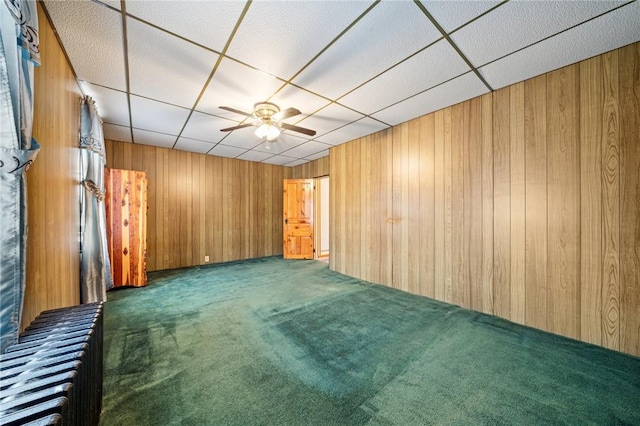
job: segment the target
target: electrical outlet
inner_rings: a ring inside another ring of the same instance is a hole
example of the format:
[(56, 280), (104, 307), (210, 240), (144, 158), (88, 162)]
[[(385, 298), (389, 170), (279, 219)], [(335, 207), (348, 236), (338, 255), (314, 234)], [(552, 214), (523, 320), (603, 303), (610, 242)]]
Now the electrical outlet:
[(205, 256), (204, 260), (205, 262), (209, 262), (209, 256)]

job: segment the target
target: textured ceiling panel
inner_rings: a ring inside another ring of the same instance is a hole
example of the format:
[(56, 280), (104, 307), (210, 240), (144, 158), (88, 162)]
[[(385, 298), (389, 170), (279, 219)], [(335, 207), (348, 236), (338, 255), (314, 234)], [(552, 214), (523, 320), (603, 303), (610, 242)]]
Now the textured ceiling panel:
[(178, 135), (185, 123), (189, 113), (187, 109), (166, 104), (135, 96), (131, 96), (132, 122), (133, 127), (139, 129), (156, 131), (173, 135)]
[(600, 19), (588, 22), (570, 30), (481, 68), (480, 72), (494, 89), (500, 88), (579, 61), (613, 49), (621, 47), (640, 39), (640, 2), (636, 2), (609, 13)]
[(283, 86), (284, 82), (270, 75), (228, 59), (223, 59), (215, 73), (196, 109), (205, 112), (235, 119), (243, 118), (218, 108), (222, 105), (232, 107), (250, 113), (252, 112), (254, 104), (268, 99), (273, 93)]
[[(342, 104), (367, 114), (372, 113), (411, 96), (469, 71), (468, 66), (448, 42), (442, 40), (397, 66), (341, 99), (338, 101)], [(384, 90), (391, 86), (395, 87), (393, 91)]]
[(293, 117), (286, 121), (293, 123), (302, 119), (320, 109), (328, 105), (330, 101), (322, 97), (316, 95), (292, 85), (288, 84), (270, 100), (283, 108), (294, 107), (301, 111), (301, 115)]
[(389, 124), (395, 125), (437, 110), (472, 98), (488, 92), (487, 88), (477, 77), (473, 72), (468, 73), (400, 103), (377, 113), (372, 116)]
[(268, 152), (272, 154), (280, 154), (291, 149), (300, 145), (306, 141), (304, 139), (285, 132), (278, 135), (277, 141), (270, 143), (268, 149), (266, 143), (261, 143), (253, 149), (257, 151), (264, 152)]
[(251, 151), (247, 151), (247, 152), (237, 157), (239, 159), (250, 161), (254, 161), (259, 162), (267, 159), (273, 156), (273, 154), (268, 152)]
[(297, 77), (292, 81), (298, 85), (334, 99), (339, 97), (432, 42), (441, 37), (439, 32), (413, 2), (384, 2), (379, 4), (356, 24), (348, 33), (343, 36)]
[(260, 144), (260, 140), (254, 133), (256, 129), (255, 127), (249, 127), (241, 129), (230, 132), (222, 133), (223, 135), (227, 135), (220, 143), (227, 145), (245, 149), (245, 150), (253, 148)]
[(94, 0), (94, 1), (105, 4), (118, 10), (121, 10), (121, 1), (119, 0)]
[(108, 123), (126, 126), (130, 126), (129, 109), (126, 92), (124, 92), (105, 88), (101, 86), (97, 86), (86, 82), (81, 82), (81, 86), (84, 93), (89, 96), (95, 101), (98, 112), (103, 121)]
[(214, 147), (209, 153), (210, 155), (214, 155), (223, 157), (234, 158), (246, 152), (246, 149), (228, 146), (220, 144)]
[(287, 151), (287, 155), (289, 155), (298, 158), (304, 158), (318, 153), (326, 150), (331, 147), (329, 145), (315, 141), (309, 141)]
[(318, 138), (319, 141), (332, 145), (338, 145), (355, 139), (364, 136), (371, 134), (388, 127), (387, 125), (371, 118), (367, 117), (362, 119), (324, 135)]
[(189, 108), (193, 106), (216, 62), (218, 55), (185, 41), (132, 19), (127, 20), (128, 30), (130, 77), (131, 91), (135, 94), (148, 97), (169, 103)]
[(477, 20), (452, 35), (453, 40), (474, 66), (480, 66), (538, 41), (620, 5), (618, 1), (533, 1), (529, 2), (509, 2)]
[[(237, 1), (223, 2), (219, 1), (127, 1), (127, 13), (128, 13), (194, 42), (220, 52), (222, 51), (243, 9), (244, 3)], [(215, 24), (212, 26), (212, 20), (215, 16)]]
[(236, 125), (236, 122), (221, 118), (201, 113), (196, 111), (191, 116), (185, 127), (181, 136), (216, 143), (220, 141), (227, 133), (220, 132), (220, 129)]
[(295, 162), (297, 159), (290, 157), (282, 155), (278, 155), (271, 157), (268, 159), (263, 161), (264, 163), (278, 165), (285, 165), (289, 163)]
[(97, 3), (91, 2), (80, 2), (46, 1), (46, 6), (51, 18), (56, 24), (56, 29), (79, 79), (104, 86), (120, 90), (126, 90), (126, 78), (124, 64), (123, 44), (121, 14)]
[[(305, 157), (305, 160), (311, 161), (328, 156), (329, 154), (329, 149), (325, 150), (324, 150), (312, 155)], [(305, 162), (307, 161), (303, 161), (303, 163)]]
[(228, 55), (277, 76), (288, 80), (292, 76), (328, 44), (369, 6), (369, 2), (286, 2), (266, 1), (264, 2), (253, 2), (228, 51)]
[(171, 148), (176, 141), (176, 136), (169, 135), (142, 130), (133, 128), (133, 132), (134, 138), (135, 143), (156, 146), (166, 148)]
[(434, 18), (446, 32), (450, 32), (458, 28), (462, 25), (470, 21), (500, 3), (500, 1), (479, 1), (475, 0), (471, 1), (427, 1), (421, 0), (421, 2)]
[(363, 117), (363, 115), (336, 104), (331, 104), (314, 115), (305, 119), (298, 123), (299, 126), (311, 129), (316, 131), (316, 138), (321, 140), (320, 136), (358, 120)]
[(103, 123), (103, 130), (104, 138), (110, 140), (126, 142), (131, 142), (131, 131), (129, 126), (123, 126), (115, 125), (107, 123)]
[(175, 145), (175, 149), (192, 152), (201, 153), (206, 153), (214, 147), (213, 143), (206, 142), (198, 140), (181, 137), (177, 140)]

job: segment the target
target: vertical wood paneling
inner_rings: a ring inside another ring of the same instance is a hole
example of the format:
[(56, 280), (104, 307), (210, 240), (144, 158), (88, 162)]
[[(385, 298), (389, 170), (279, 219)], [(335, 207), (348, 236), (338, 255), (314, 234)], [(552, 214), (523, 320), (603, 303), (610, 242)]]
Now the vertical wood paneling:
[(525, 230), (525, 291), (526, 295), (525, 318), (525, 324), (538, 328), (546, 329), (547, 319), (547, 188), (546, 102), (546, 74), (525, 82), (525, 191), (526, 195)]
[(620, 227), (620, 347), (622, 351), (638, 355), (640, 350), (640, 157), (640, 42), (623, 48), (619, 50), (620, 120), (620, 183), (621, 195), (620, 214), (621, 218)]
[(80, 90), (47, 18), (38, 4), (39, 35), (41, 58), (41, 66), (34, 68), (34, 102), (33, 137), (42, 145), (38, 156), (26, 174), (28, 212), (27, 217), (28, 223), (25, 292), (22, 319), (22, 326), (28, 324), (43, 310), (74, 305), (80, 303), (79, 267), (79, 230), (80, 226), (79, 207), (80, 201), (78, 135), (80, 107)]
[[(494, 213), (493, 192), (493, 122), (492, 93), (482, 96), (482, 209), (482, 274), (481, 287), (482, 311), (491, 314), (494, 312), (493, 257), (493, 217)], [(436, 180), (439, 176), (436, 172)]]
[(511, 295), (511, 312), (510, 319), (515, 322), (525, 323), (525, 193), (525, 153), (524, 130), (524, 83), (518, 83), (510, 86), (510, 230), (510, 273)]
[(409, 150), (409, 123), (404, 123), (393, 128), (393, 166), (392, 170), (393, 180), (393, 199), (392, 203), (393, 211), (392, 215), (393, 231), (393, 287), (407, 291), (409, 287), (409, 230), (410, 226), (409, 207), (409, 176), (410, 159), (408, 154)]
[(547, 130), (548, 218), (548, 327), (553, 332), (575, 338), (580, 338), (580, 183), (579, 144), (578, 67), (574, 65), (547, 74)]
[(444, 301), (452, 302), (453, 298), (453, 266), (452, 235), (452, 165), (451, 142), (452, 137), (451, 130), (452, 123), (451, 114), (452, 108), (444, 108), (444, 174), (443, 178), (444, 196), (444, 265), (443, 267), (445, 276), (444, 293)]
[(434, 297), (439, 300), (445, 300), (445, 210), (444, 171), (444, 110), (439, 110), (433, 114), (434, 116)]
[(619, 82), (619, 56), (617, 50), (602, 56), (603, 99), (602, 126), (603, 131), (601, 176), (602, 188), (602, 268), (601, 305), (602, 309), (601, 340), (600, 344), (611, 349), (620, 350), (620, 309), (619, 305), (620, 287), (620, 149), (620, 143)]
[(435, 253), (434, 249), (435, 241), (434, 237), (436, 224), (434, 220), (435, 214), (435, 165), (434, 161), (435, 153), (435, 116), (431, 114), (419, 119), (420, 127), (419, 145), (420, 189), (418, 196), (420, 201), (419, 208), (420, 215), (415, 227), (420, 236), (418, 243), (420, 254), (418, 261), (419, 275), (418, 280), (418, 293), (431, 297), (435, 295)]
[(493, 131), (494, 135), (493, 148), (494, 192), (493, 196), (494, 208), (494, 295), (494, 314), (510, 319), (511, 311), (511, 285), (510, 281), (511, 265), (511, 231), (510, 222), (511, 218), (510, 183), (510, 91), (508, 87), (494, 92), (493, 117)]
[(452, 277), (452, 303), (465, 307), (470, 307), (470, 292), (465, 283), (465, 273), (464, 268), (465, 264), (464, 239), (465, 232), (464, 223), (464, 149), (464, 109), (467, 104), (456, 104), (451, 109), (451, 243), (452, 255), (451, 259)]
[(482, 111), (483, 106), (482, 99), (478, 97), (464, 103), (465, 107), (463, 148), (464, 154), (464, 237), (465, 281), (464, 286), (469, 308), (479, 311), (483, 311), (483, 284), (482, 280), (483, 274), (483, 229), (482, 216), (483, 208), (482, 189), (483, 185), (482, 176), (482, 144), (483, 140), (482, 121), (483, 116)]
[(601, 179), (602, 175), (603, 99), (602, 57), (599, 56), (580, 63), (580, 141), (581, 145), (580, 158), (581, 207), (580, 212), (581, 259), (580, 260), (582, 281), (581, 286), (581, 340), (596, 344), (602, 344), (602, 309), (601, 305), (602, 271), (602, 196)]

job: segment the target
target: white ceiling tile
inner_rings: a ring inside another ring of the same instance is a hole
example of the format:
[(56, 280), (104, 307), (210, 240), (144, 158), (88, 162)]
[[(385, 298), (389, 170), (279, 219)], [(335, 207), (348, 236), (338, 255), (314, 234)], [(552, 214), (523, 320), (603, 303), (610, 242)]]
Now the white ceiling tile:
[(269, 158), (273, 156), (273, 153), (254, 151), (248, 151), (236, 158), (249, 161), (260, 162)]
[(190, 110), (136, 96), (131, 96), (130, 100), (132, 112), (132, 126), (139, 129), (150, 130), (174, 135), (178, 135), (184, 125), (189, 114)]
[(214, 147), (213, 143), (206, 142), (204, 141), (180, 137), (177, 141), (174, 148), (180, 150), (198, 153), (206, 153)]
[[(267, 144), (263, 142), (254, 148), (255, 150), (263, 152), (269, 152), (273, 154), (280, 154), (293, 148), (305, 142), (306, 139), (301, 138), (287, 133), (282, 133), (277, 139), (276, 141), (269, 144), (269, 148), (267, 148)], [(286, 155), (291, 155), (287, 153)]]
[(99, 2), (114, 8), (118, 10), (121, 10), (121, 1), (119, 0), (93, 0)]
[(507, 3), (451, 35), (453, 40), (474, 66), (478, 67), (579, 23), (620, 5), (619, 1), (513, 1)]
[(319, 111), (318, 113), (307, 118), (296, 124), (302, 127), (308, 128), (316, 131), (316, 137), (318, 138), (323, 135), (345, 125), (358, 120), (363, 117), (363, 115), (341, 106), (334, 103)]
[(626, 6), (535, 45), (487, 65), (479, 70), (494, 90), (588, 58), (604, 52), (612, 50), (640, 40), (640, 2), (634, 2)]
[(299, 2), (264, 1), (252, 3), (229, 48), (228, 55), (286, 80), (290, 78), (328, 44), (369, 6), (369, 2), (327, 2), (323, 1), (311, 2)]
[(119, 90), (126, 90), (126, 78), (124, 70), (123, 42), (121, 16), (119, 12), (110, 9), (101, 4), (88, 1), (81, 2), (75, 1), (46, 1), (45, 6), (55, 25), (56, 30), (64, 46), (78, 78), (90, 82)]
[(131, 93), (144, 96), (180, 106), (191, 108), (194, 104), (211, 72), (216, 62), (218, 55), (133, 19), (128, 19), (129, 62)]
[(126, 126), (130, 126), (129, 113), (129, 109), (126, 92), (109, 89), (83, 81), (80, 83), (84, 93), (89, 96), (95, 101), (98, 112), (103, 121), (108, 123)]
[(305, 90), (289, 84), (272, 97), (272, 101), (282, 108), (294, 107), (301, 111), (301, 115), (286, 120), (287, 122), (294, 123), (322, 108), (328, 105), (331, 101), (311, 93)]
[(304, 164), (309, 162), (309, 160), (303, 159), (298, 159), (285, 164), (285, 166), (289, 167), (293, 167)]
[(223, 157), (231, 158), (235, 158), (240, 155), (247, 151), (244, 149), (228, 146), (222, 144), (218, 144), (207, 154)]
[(315, 154), (305, 157), (305, 159), (313, 161), (314, 160), (328, 156), (329, 156), (330, 153), (328, 149)]
[(222, 144), (239, 148), (243, 148), (245, 150), (253, 148), (259, 144), (260, 144), (260, 139), (254, 133), (256, 129), (255, 127), (249, 127), (237, 130), (228, 133), (228, 135), (221, 142)]
[(395, 125), (466, 100), (476, 97), (488, 92), (487, 88), (477, 77), (474, 73), (470, 72), (457, 78), (388, 108), (373, 115), (373, 117), (390, 124)]
[(297, 161), (299, 159), (297, 159), (282, 155), (277, 155), (263, 161), (261, 162), (276, 165), (283, 165), (289, 163), (293, 161)]
[(227, 106), (251, 113), (255, 103), (263, 101), (267, 99), (285, 83), (270, 75), (229, 59), (223, 59), (196, 108), (197, 110), (233, 119), (240, 119), (244, 117), (220, 109), (219, 106)]
[(135, 143), (139, 144), (150, 145), (160, 147), (168, 148), (172, 148), (176, 140), (176, 136), (169, 135), (148, 131), (137, 129), (133, 129), (133, 135)]
[[(340, 103), (364, 113), (369, 114), (384, 108), (390, 105), (434, 86), (469, 71), (469, 67), (447, 41), (442, 40), (434, 45), (390, 70), (339, 100)], [(392, 86), (394, 90), (389, 90)]]
[(292, 81), (298, 85), (334, 99), (339, 97), (432, 42), (441, 37), (439, 32), (413, 2), (382, 2), (363, 18), (296, 78)]
[(125, 142), (131, 142), (131, 132), (129, 127), (116, 125), (107, 123), (103, 123), (103, 130), (104, 138), (111, 140)]
[(194, 111), (184, 129), (181, 136), (216, 143), (223, 139), (227, 133), (221, 132), (220, 129), (230, 127), (236, 125), (236, 122), (210, 115)]
[(446, 32), (450, 32), (480, 15), (496, 5), (501, 1), (472, 0), (470, 1), (465, 0), (451, 1), (429, 1), (421, 0), (421, 2), (437, 22)]
[[(218, 51), (222, 51), (244, 7), (244, 2), (233, 1), (127, 1), (127, 13), (135, 16), (199, 44)], [(216, 21), (211, 22), (214, 16)]]
[(318, 138), (319, 141), (335, 146), (379, 131), (388, 127), (387, 125), (371, 118), (366, 117), (355, 122), (324, 135)]
[(308, 141), (286, 152), (286, 155), (299, 158), (304, 158), (316, 154), (320, 152), (327, 151), (330, 146), (326, 144), (320, 142), (314, 141)]

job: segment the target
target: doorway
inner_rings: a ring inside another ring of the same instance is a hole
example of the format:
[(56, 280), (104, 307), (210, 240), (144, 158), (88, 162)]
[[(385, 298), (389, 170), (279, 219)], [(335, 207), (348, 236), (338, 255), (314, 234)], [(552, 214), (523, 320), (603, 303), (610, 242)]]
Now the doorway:
[(329, 258), (329, 176), (324, 176), (315, 179), (314, 204), (314, 220), (315, 258), (323, 261), (328, 262)]

